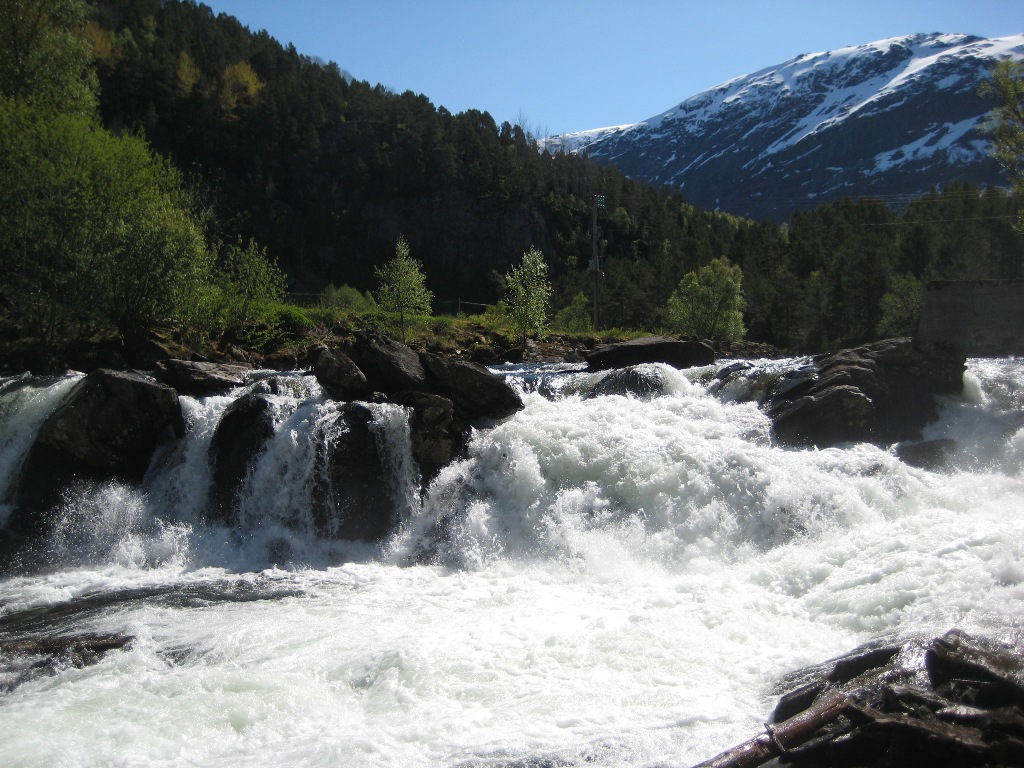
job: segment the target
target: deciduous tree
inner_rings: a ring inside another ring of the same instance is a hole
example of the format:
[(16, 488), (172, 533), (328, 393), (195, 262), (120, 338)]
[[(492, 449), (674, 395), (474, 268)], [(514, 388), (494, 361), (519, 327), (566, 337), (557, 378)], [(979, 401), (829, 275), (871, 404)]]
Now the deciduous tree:
[(548, 268), (543, 255), (536, 247), (532, 247), (523, 254), (522, 262), (505, 276), (506, 300), (509, 318), (524, 350), (529, 333), (542, 333), (546, 330), (548, 321), (548, 311), (552, 289), (548, 277)]
[(745, 334), (742, 314), (745, 304), (742, 289), (742, 269), (737, 265), (733, 265), (726, 257), (720, 257), (696, 271), (686, 274), (668, 300), (667, 315), (672, 328), (678, 333), (712, 340), (733, 341), (742, 339)]
[(403, 343), (407, 338), (407, 322), (410, 315), (431, 315), (432, 292), (426, 288), (422, 264), (410, 257), (410, 248), (404, 237), (398, 236), (395, 247), (395, 257), (382, 266), (375, 269), (375, 273), (379, 282), (379, 287), (375, 297), (378, 304), (383, 311), (397, 315)]

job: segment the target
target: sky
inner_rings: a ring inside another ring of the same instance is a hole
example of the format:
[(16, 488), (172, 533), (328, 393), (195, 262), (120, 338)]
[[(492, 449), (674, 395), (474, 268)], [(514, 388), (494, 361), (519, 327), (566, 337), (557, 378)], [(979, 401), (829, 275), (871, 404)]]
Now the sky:
[(497, 0), (201, 0), (216, 12), (234, 16), (253, 31), (264, 30), (284, 44), (292, 43), (300, 53), (334, 62), (358, 79), (381, 84), (398, 93), (410, 90), (455, 113), (475, 109), (489, 112), (497, 122), (519, 123), (538, 137), (642, 121), (675, 106), (678, 102), (727, 80), (784, 62), (796, 56), (922, 32), (966, 33), (986, 37), (1002, 37), (1024, 33), (1024, 3), (1017, 0)]

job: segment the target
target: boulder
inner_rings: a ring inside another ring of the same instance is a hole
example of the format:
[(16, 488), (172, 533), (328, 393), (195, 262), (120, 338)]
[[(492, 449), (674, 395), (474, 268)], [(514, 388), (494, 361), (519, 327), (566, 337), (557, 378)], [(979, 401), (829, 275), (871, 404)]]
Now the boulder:
[(141, 480), (158, 445), (183, 436), (185, 427), (176, 391), (142, 374), (100, 369), (89, 374), (73, 388), (41, 427), (29, 453), (16, 495), (16, 509), (8, 524), (14, 533), (29, 536), (45, 533), (49, 511), (59, 501), (63, 490), (75, 480), (104, 481), (114, 479), (135, 483)]
[(237, 399), (224, 411), (212, 438), (209, 450), (211, 465), (210, 518), (225, 525), (235, 522), (237, 495), (257, 456), (261, 453), (274, 433), (275, 415), (273, 403), (261, 394), (249, 393)]
[(937, 395), (957, 394), (961, 391), (965, 358), (925, 352), (915, 348), (910, 338), (887, 340), (819, 357), (792, 377), (784, 377), (769, 395), (764, 404), (773, 421), (775, 438), (780, 444), (797, 447), (825, 447), (844, 442), (871, 442), (882, 445), (919, 438), (922, 428), (938, 417)]
[(462, 418), (468, 420), (505, 418), (522, 409), (524, 405), (518, 393), (500, 377), (479, 364), (455, 358), (450, 358), (430, 353), (423, 353), (420, 357), (423, 369), (427, 372), (427, 388), (434, 393), (450, 399), (453, 403), (457, 414)]
[(663, 394), (664, 388), (664, 377), (658, 369), (647, 366), (613, 370), (602, 378), (589, 393), (589, 397), (594, 397), (612, 395), (631, 396), (641, 398), (650, 398)]
[(377, 333), (369, 332), (357, 332), (355, 344), (351, 348), (351, 356), (358, 368), (366, 377), (371, 389), (390, 394), (402, 390), (425, 390), (426, 376), (418, 354), (406, 345)]
[(712, 364), (715, 360), (714, 350), (707, 343), (696, 341), (683, 341), (676, 339), (661, 337), (646, 337), (597, 347), (586, 354), (585, 358), (589, 368), (594, 371), (625, 367), (647, 363), (663, 363), (678, 368), (685, 368)]
[(339, 350), (333, 350), (321, 344), (310, 350), (309, 355), (315, 377), (330, 399), (340, 401), (348, 401), (365, 395), (369, 390), (369, 384), (366, 377), (352, 359)]
[(903, 443), (896, 446), (896, 454), (904, 463), (915, 467), (933, 471), (944, 469), (948, 463), (949, 455), (957, 449), (957, 442), (952, 439), (944, 438), (919, 442)]
[(251, 367), (239, 364), (191, 361), (176, 359), (159, 360), (155, 365), (155, 375), (158, 380), (174, 388), (180, 393), (198, 397), (216, 394), (222, 394), (244, 384)]
[(377, 541), (388, 535), (395, 522), (395, 513), (390, 494), (390, 479), (383, 465), (377, 435), (371, 425), (374, 415), (366, 405), (359, 403), (347, 403), (341, 407), (337, 422), (336, 439), (322, 450), (316, 461), (327, 471), (318, 473), (321, 478), (327, 477), (325, 487), (318, 488), (314, 496), (314, 520), (319, 533), (330, 538)]

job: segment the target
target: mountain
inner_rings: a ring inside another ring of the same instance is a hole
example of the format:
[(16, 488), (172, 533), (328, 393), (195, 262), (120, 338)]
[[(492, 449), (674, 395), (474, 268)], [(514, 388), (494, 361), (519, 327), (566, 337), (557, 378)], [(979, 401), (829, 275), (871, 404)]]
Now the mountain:
[(554, 136), (546, 141), (546, 148), (586, 154), (598, 162), (616, 165), (626, 176), (681, 189), (691, 204), (758, 219), (788, 220), (794, 210), (810, 208), (836, 198), (870, 196), (896, 203), (953, 182), (1006, 186), (1005, 174), (989, 156), (984, 124), (993, 105), (977, 93), (997, 59), (1008, 57), (1024, 61), (1024, 35), (993, 39), (956, 34), (919, 34), (821, 53), (801, 55), (785, 63), (725, 82), (641, 123)]

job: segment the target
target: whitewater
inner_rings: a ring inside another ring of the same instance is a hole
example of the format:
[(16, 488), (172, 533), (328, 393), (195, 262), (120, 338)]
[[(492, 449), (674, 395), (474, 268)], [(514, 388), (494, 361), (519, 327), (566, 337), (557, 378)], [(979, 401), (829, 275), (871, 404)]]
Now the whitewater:
[[(817, 451), (774, 447), (769, 422), (756, 403), (760, 377), (799, 361), (755, 361), (751, 374), (723, 385), (716, 366), (680, 371), (661, 365), (648, 369), (665, 383), (661, 396), (590, 396), (597, 375), (566, 366), (496, 368), (523, 393), (524, 411), (473, 433), (466, 459), (447, 466), (421, 495), (404, 408), (373, 404), (400, 523), (383, 544), (320, 540), (308, 513), (317, 446), (333, 438), (338, 410), (309, 375), (279, 375), (274, 436), (247, 478), (238, 525), (230, 529), (203, 522), (210, 481), (207, 450), (220, 416), (234, 399), (273, 375), (264, 371), (231, 395), (182, 399), (188, 430), (185, 440), (155, 456), (141, 489), (110, 482), (66, 498), (60, 522), (47, 544), (53, 567), (0, 580), (0, 637), (118, 633), (133, 639), (94, 664), (33, 675), (0, 652), (0, 763), (7, 766), (444, 766), (463, 768), (547, 766), (690, 766), (762, 731), (787, 672), (836, 656), (874, 638), (940, 634), (954, 627), (1020, 644), (1024, 599), (1024, 361), (971, 359), (962, 396), (947, 398), (925, 438), (957, 441), (947, 468), (932, 472), (902, 463), (893, 449), (859, 443)], [(22, 377), (0, 380), (0, 500), (8, 496), (36, 430), (80, 375), (44, 381)]]

